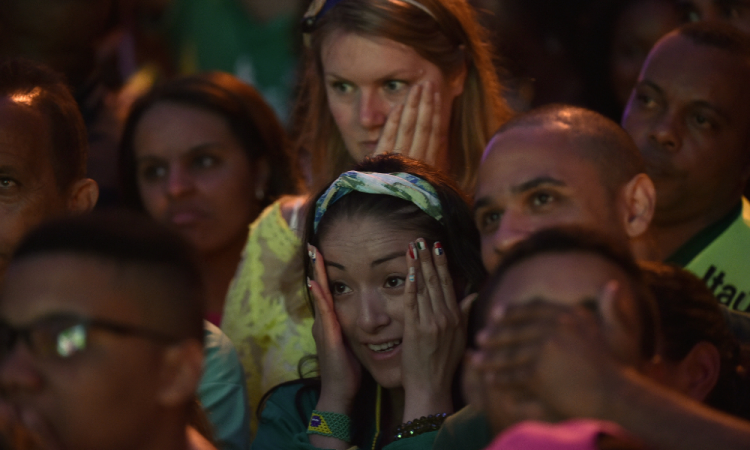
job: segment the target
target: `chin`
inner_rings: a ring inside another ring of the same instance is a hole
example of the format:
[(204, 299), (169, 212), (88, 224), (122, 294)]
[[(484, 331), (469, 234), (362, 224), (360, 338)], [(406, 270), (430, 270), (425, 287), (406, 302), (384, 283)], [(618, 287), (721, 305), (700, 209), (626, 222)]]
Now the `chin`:
[(378, 370), (370, 372), (373, 378), (377, 383), (379, 385), (385, 389), (396, 389), (402, 387), (402, 382), (401, 377), (400, 370), (377, 371)]

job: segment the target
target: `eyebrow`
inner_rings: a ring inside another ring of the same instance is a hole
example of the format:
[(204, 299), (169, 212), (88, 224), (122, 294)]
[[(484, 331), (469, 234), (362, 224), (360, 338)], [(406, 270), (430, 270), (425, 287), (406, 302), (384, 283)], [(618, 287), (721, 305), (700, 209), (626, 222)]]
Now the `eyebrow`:
[(547, 176), (541, 176), (525, 182), (511, 188), (511, 192), (515, 194), (522, 193), (536, 188), (544, 185), (563, 186), (567, 184), (560, 180)]
[[(388, 73), (376, 79), (376, 82), (382, 82), (395, 79), (399, 80), (418, 77), (419, 73), (409, 69), (400, 69)], [(343, 77), (333, 72), (326, 72), (325, 75), (327, 77), (331, 77), (335, 78), (339, 81), (350, 82), (346, 77)]]
[[(222, 144), (218, 142), (205, 142), (207, 143), (202, 143), (190, 148), (185, 155), (192, 156), (203, 151), (207, 149), (214, 148), (223, 148)], [(136, 162), (139, 163), (146, 161), (163, 161), (164, 158), (154, 155), (144, 155), (136, 158)]]
[[(375, 260), (371, 262), (370, 266), (375, 267), (379, 265), (387, 262), (399, 257), (405, 256), (405, 250), (401, 251), (394, 252), (383, 257)], [(345, 266), (339, 263), (334, 262), (326, 260), (324, 265), (334, 267), (340, 270), (344, 271), (346, 270)]]
[[(729, 122), (729, 117), (722, 109), (711, 103), (705, 100), (694, 100), (689, 103), (690, 107), (695, 107), (708, 109), (717, 115), (726, 122)], [(659, 95), (664, 96), (664, 92), (663, 89), (653, 82), (649, 80), (644, 80), (636, 84), (637, 86), (641, 86), (645, 85), (652, 89), (654, 89)]]
[[(544, 185), (550, 185), (563, 187), (567, 185), (563, 181), (547, 176), (541, 176), (525, 182), (511, 188), (511, 193), (518, 194), (531, 190)], [(480, 209), (490, 205), (493, 201), (488, 195), (475, 200), (473, 210), (475, 212)]]

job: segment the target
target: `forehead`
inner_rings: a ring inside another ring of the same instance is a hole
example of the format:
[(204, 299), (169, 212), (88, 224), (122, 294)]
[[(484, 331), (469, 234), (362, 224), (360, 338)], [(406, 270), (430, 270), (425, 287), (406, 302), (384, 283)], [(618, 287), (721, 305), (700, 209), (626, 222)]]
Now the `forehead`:
[(154, 104), (145, 112), (139, 121), (135, 131), (134, 141), (136, 154), (173, 148), (187, 150), (197, 145), (206, 143), (223, 142), (229, 140), (237, 141), (226, 120), (218, 114), (203, 108), (181, 103), (166, 101), (162, 101)]
[(592, 161), (583, 157), (579, 148), (586, 142), (573, 139), (563, 124), (553, 124), (542, 126), (523, 126), (511, 129), (492, 139), (480, 165), (478, 176), (477, 190), (475, 198), (490, 197), (509, 195), (512, 190), (528, 182), (545, 177), (552, 178), (572, 187), (580, 187), (580, 195), (594, 195), (603, 192), (599, 167)]
[(61, 253), (32, 256), (11, 264), (7, 274), (0, 299), (0, 316), (14, 323), (27, 323), (46, 315), (57, 313), (71, 313), (102, 318), (132, 320), (135, 324), (142, 320), (137, 301), (133, 296), (132, 282), (122, 275), (125, 268), (113, 262), (99, 258)]
[(390, 76), (409, 76), (416, 77), (428, 74), (440, 74), (439, 68), (419, 55), (412, 47), (383, 37), (375, 36), (367, 36), (338, 30), (332, 32), (323, 39), (321, 46), (321, 60), (325, 74), (331, 74), (346, 78), (350, 78), (354, 81), (377, 80)]
[(730, 120), (739, 116), (744, 120), (750, 119), (750, 108), (748, 104), (750, 97), (750, 61), (744, 60), (726, 50), (707, 45), (694, 43), (690, 38), (673, 33), (661, 40), (654, 48), (645, 62), (640, 77), (641, 81), (652, 83), (666, 94), (674, 102), (706, 102), (721, 110)]
[(410, 230), (404, 230), (383, 219), (369, 215), (360, 217), (340, 217), (335, 220), (320, 241), (320, 249), (327, 261), (333, 256), (339, 264), (345, 261), (352, 263), (360, 262), (368, 264), (389, 254), (399, 252), (405, 256), (408, 244), (421, 236), (418, 231)]
[(614, 264), (595, 254), (574, 252), (576, 253), (551, 253), (538, 255), (521, 262), (506, 272), (502, 282), (495, 291), (492, 302), (497, 305), (515, 305), (528, 303), (534, 300), (540, 300), (568, 306), (575, 306), (586, 300), (595, 300), (609, 280), (618, 280), (621, 286), (629, 286), (626, 274)]
[(0, 97), (0, 166), (10, 166), (17, 170), (21, 170), (25, 172), (53, 176), (52, 165), (50, 150), (51, 145), (46, 118), (34, 108), (16, 103), (7, 97)]

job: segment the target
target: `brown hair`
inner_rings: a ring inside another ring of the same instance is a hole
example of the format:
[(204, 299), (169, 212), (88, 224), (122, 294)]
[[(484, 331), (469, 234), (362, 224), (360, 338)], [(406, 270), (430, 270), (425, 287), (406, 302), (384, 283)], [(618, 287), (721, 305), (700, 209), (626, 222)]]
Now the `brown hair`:
[(418, 0), (432, 15), (406, 2), (383, 0), (347, 0), (341, 2), (316, 20), (314, 28), (310, 34), (310, 45), (305, 54), (305, 65), (295, 117), (297, 126), (297, 150), (310, 152), (312, 160), (313, 188), (318, 188), (353, 166), (355, 162), (348, 153), (327, 104), (321, 57), (321, 46), (325, 38), (335, 31), (382, 37), (407, 45), (412, 48), (422, 57), (438, 67), (445, 76), (456, 74), (465, 63), (467, 74), (463, 92), (453, 103), (449, 133), (449, 159), (452, 170), (450, 174), (463, 189), (472, 191), (481, 155), (492, 134), (512, 114), (501, 95), (501, 88), (492, 59), (492, 52), (487, 40), (486, 31), (478, 24), (474, 10), (465, 0)]

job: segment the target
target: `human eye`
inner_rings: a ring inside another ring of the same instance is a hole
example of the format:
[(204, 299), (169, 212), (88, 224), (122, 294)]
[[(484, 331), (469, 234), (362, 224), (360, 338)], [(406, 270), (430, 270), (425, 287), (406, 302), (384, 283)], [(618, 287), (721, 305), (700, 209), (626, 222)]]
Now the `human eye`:
[(401, 91), (409, 85), (405, 81), (397, 80), (387, 80), (383, 86), (385, 91), (389, 93), (397, 93)]
[(140, 171), (140, 175), (143, 180), (151, 182), (161, 179), (165, 178), (167, 174), (168, 170), (167, 166), (165, 164), (157, 163), (149, 163), (141, 166)]
[(690, 120), (695, 127), (699, 129), (706, 130), (711, 130), (717, 127), (717, 121), (709, 114), (700, 111), (696, 111), (690, 115)]
[(697, 22), (701, 20), (701, 15), (696, 6), (692, 1), (678, 1), (676, 6), (678, 11), (684, 22)]
[(386, 278), (385, 285), (386, 288), (398, 288), (404, 285), (406, 279), (402, 276), (397, 275), (393, 275)]
[(77, 319), (64, 317), (49, 317), (35, 324), (30, 327), (30, 336), (31, 344), (35, 353), (43, 357), (56, 356), (62, 358), (68, 358), (84, 350), (87, 346), (88, 328), (85, 322)]
[(344, 295), (353, 291), (349, 286), (342, 282), (334, 282), (336, 281), (330, 283), (330, 289), (331, 293), (335, 296)]
[(540, 208), (545, 206), (555, 201), (555, 197), (550, 192), (544, 191), (539, 191), (533, 193), (530, 197), (530, 201), (532, 206), (536, 208)]
[(354, 86), (350, 83), (342, 81), (332, 81), (328, 84), (332, 90), (340, 94), (348, 94), (354, 91)]
[(0, 176), (0, 189), (4, 189), (6, 190), (18, 187), (19, 183), (14, 179), (10, 177), (6, 176)]
[(498, 210), (485, 210), (477, 212), (476, 221), (477, 227), (481, 233), (486, 233), (491, 232), (496, 229), (499, 223), (502, 216), (502, 211)]
[(206, 154), (201, 154), (203, 155), (198, 155), (193, 159), (192, 164), (194, 168), (204, 169), (213, 167), (219, 163), (219, 159), (215, 156)]

